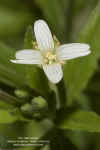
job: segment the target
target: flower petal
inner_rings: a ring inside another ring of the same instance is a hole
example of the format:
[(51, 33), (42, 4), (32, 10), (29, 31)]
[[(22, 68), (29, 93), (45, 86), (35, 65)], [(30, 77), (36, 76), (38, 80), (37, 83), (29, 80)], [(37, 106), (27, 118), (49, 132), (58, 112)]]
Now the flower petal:
[(90, 48), (91, 47), (87, 44), (75, 43), (71, 43), (73, 44), (66, 44), (62, 45), (57, 48), (57, 55), (60, 60), (67, 60), (79, 57), (84, 56), (85, 56), (91, 53)]
[(39, 49), (44, 51), (51, 50), (54, 48), (54, 44), (51, 32), (48, 26), (45, 21), (41, 20), (39, 20), (35, 22), (34, 26), (34, 30), (35, 34)]
[(35, 50), (22, 50), (17, 52), (16, 53), (16, 60), (11, 60), (11, 62), (15, 63), (28, 64), (42, 64), (42, 56), (40, 52)]
[(28, 60), (36, 58), (40, 58), (41, 57), (41, 53), (37, 50), (33, 50), (25, 49), (26, 50), (21, 50), (16, 52), (16, 59), (27, 59)]
[(40, 62), (32, 60), (9, 60), (13, 63), (22, 64), (40, 64)]
[(49, 80), (54, 83), (57, 83), (62, 79), (63, 75), (62, 69), (60, 64), (54, 64), (50, 65), (43, 65), (43, 69)]

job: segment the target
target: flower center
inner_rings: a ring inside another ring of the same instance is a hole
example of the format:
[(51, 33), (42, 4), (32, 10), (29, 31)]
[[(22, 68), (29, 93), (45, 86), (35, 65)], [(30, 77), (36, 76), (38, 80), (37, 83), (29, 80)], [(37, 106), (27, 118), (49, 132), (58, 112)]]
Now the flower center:
[(47, 64), (52, 64), (57, 62), (57, 59), (56, 54), (51, 53), (53, 52), (47, 52), (44, 57), (44, 63)]

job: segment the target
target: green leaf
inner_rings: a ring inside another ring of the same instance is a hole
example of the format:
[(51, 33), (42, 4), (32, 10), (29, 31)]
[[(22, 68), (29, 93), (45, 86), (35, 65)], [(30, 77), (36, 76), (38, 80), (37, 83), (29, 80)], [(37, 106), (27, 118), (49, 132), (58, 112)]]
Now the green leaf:
[(35, 66), (30, 66), (26, 68), (28, 68), (27, 71), (28, 69), (27, 74), (27, 78), (29, 82), (29, 86), (41, 95), (47, 95), (49, 92), (49, 88), (48, 81), (45, 75), (44, 74), (43, 70), (42, 69)]
[(19, 150), (35, 150), (31, 147), (27, 147), (29, 148), (25, 147), (21, 147), (23, 148), (19, 148)]
[(35, 40), (33, 33), (33, 30), (31, 25), (29, 26), (28, 27), (25, 35), (24, 44), (24, 48), (26, 49), (30, 48), (31, 50), (33, 47), (33, 40)]
[(50, 150), (49, 144), (48, 144), (44, 146), (41, 150)]
[(11, 123), (17, 120), (16, 116), (15, 116), (8, 111), (6, 110), (2, 110), (1, 108), (0, 113), (0, 123)]
[[(48, 92), (49, 94), (49, 88), (48, 81), (42, 69), (35, 65), (28, 65), (27, 68), (27, 78), (29, 86), (41, 95), (41, 94), (43, 95), (47, 95)], [(33, 45), (32, 43), (34, 39), (33, 35), (33, 31), (31, 26), (30, 25), (26, 33), (25, 38), (25, 42), (24, 47), (26, 48), (33, 49)]]
[(11, 9), (7, 9), (3, 8), (0, 7), (0, 19), (1, 17), (0, 22), (0, 38), (6, 39), (12, 36), (18, 35), (18, 34), (23, 32), (25, 29), (25, 25), (27, 25), (31, 22), (31, 18), (32, 16), (27, 10), (25, 11), (26, 10), (22, 11), (21, 10), (19, 11), (12, 11)]
[(87, 146), (87, 144), (89, 144), (90, 143), (89, 138), (89, 134), (90, 136), (92, 135), (87, 132), (81, 131), (73, 131), (71, 130), (69, 131), (64, 132), (64, 135), (70, 139), (72, 143), (76, 146), (78, 150), (85, 150)]
[(10, 109), (12, 109), (14, 107), (8, 103), (7, 103), (2, 100), (0, 100), (0, 109), (7, 109), (5, 110)]
[(0, 53), (1, 51), (0, 60), (0, 82), (1, 82), (13, 87), (20, 87), (24, 85), (26, 85), (25, 70), (24, 66), (16, 64), (11, 63), (10, 61), (11, 57), (13, 57), (15, 53), (15, 50), (11, 48), (0, 42)]
[(91, 132), (100, 132), (100, 116), (98, 115), (94, 112), (84, 111), (78, 110), (78, 111), (72, 114), (66, 119), (63, 120), (59, 127), (63, 129), (76, 130), (81, 130)]
[(68, 89), (68, 99), (70, 103), (73, 100), (71, 99), (77, 98), (80, 94), (80, 93), (86, 86), (88, 82), (92, 76), (97, 67), (98, 60), (100, 56), (100, 40), (99, 42), (100, 36), (100, 2), (93, 12), (86, 26), (80, 34), (78, 39), (77, 42), (84, 43), (88, 43), (91, 47), (91, 53), (90, 55), (85, 57), (72, 60), (67, 63), (67, 65), (65, 65), (64, 80), (65, 78), (66, 85)]
[(26, 126), (26, 136), (33, 137), (35, 137), (39, 139), (40, 138), (52, 128), (53, 124), (50, 120), (46, 119), (45, 119), (41, 121), (36, 121), (34, 120), (29, 122)]

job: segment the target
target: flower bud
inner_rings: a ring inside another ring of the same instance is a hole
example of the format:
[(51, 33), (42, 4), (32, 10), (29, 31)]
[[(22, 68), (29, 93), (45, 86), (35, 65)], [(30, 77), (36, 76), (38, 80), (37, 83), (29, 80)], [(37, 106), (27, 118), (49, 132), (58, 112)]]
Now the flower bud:
[(32, 103), (33, 109), (37, 111), (38, 110), (42, 110), (47, 108), (48, 106), (47, 102), (46, 101), (43, 97), (39, 96), (40, 97), (34, 97), (36, 98), (32, 99)]
[(21, 109), (22, 113), (26, 114), (30, 114), (31, 115), (33, 111), (32, 105), (28, 103), (24, 104), (22, 107), (21, 105)]
[(25, 98), (29, 96), (29, 93), (25, 90), (20, 89), (16, 89), (14, 92), (17, 97), (21, 98)]

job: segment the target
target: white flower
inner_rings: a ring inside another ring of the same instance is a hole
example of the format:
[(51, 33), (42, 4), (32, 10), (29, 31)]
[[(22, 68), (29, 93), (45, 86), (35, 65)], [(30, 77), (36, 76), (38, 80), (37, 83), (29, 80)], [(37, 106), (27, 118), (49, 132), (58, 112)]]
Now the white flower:
[(45, 21), (41, 20), (39, 20), (35, 22), (34, 26), (34, 30), (36, 39), (38, 46), (38, 50), (34, 49), (29, 49), (18, 51), (16, 54), (16, 60), (12, 60), (10, 61), (14, 63), (25, 64), (37, 64), (42, 66), (45, 73), (50, 81), (54, 83), (57, 83), (62, 79), (63, 75), (62, 68), (62, 64), (67, 60), (83, 56), (90, 54), (90, 48), (88, 44), (75, 43), (69, 44), (65, 44), (60, 46), (55, 46), (53, 38), (49, 28)]

